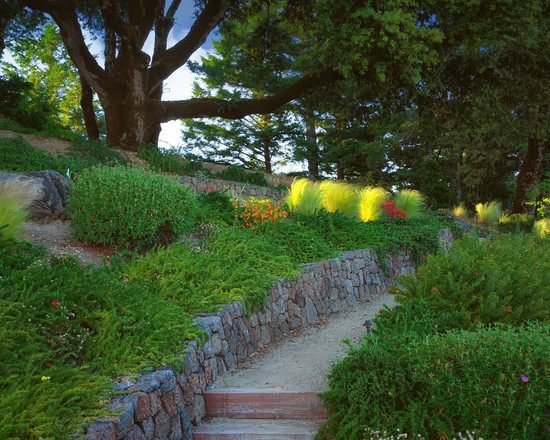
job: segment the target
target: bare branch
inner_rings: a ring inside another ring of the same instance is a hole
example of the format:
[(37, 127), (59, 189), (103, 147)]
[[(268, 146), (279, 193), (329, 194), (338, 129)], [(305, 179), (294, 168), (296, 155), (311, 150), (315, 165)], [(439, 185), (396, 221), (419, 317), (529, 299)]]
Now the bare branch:
[(216, 98), (195, 98), (179, 101), (151, 101), (151, 105), (156, 107), (156, 112), (161, 122), (177, 119), (188, 118), (203, 118), (220, 117), (228, 119), (239, 119), (252, 114), (267, 114), (273, 112), (285, 104), (307, 93), (320, 85), (335, 82), (343, 78), (340, 73), (328, 69), (317, 73), (305, 75), (293, 84), (268, 97), (255, 99), (244, 99), (236, 101), (232, 101)]
[(150, 82), (149, 87), (152, 89), (169, 76), (186, 62), (197, 49), (203, 44), (210, 33), (222, 20), (230, 4), (230, 0), (209, 0), (203, 11), (199, 14), (188, 33), (184, 38), (171, 48), (165, 51), (158, 61), (151, 66), (150, 73)]

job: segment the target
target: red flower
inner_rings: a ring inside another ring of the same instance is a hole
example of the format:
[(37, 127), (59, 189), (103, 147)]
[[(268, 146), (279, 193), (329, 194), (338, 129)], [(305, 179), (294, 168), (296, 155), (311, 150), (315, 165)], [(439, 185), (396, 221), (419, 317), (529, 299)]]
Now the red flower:
[(61, 302), (58, 300), (52, 300), (51, 303), (52, 307), (57, 308), (61, 306)]
[(406, 218), (408, 214), (404, 211), (398, 208), (393, 201), (384, 201), (381, 206), (382, 209), (385, 214), (389, 217)]

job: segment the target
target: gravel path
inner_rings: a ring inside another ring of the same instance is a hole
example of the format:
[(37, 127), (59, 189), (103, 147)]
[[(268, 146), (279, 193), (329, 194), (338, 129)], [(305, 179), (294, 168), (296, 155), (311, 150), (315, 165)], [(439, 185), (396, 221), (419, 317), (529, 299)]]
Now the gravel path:
[(331, 316), (326, 322), (320, 325), (308, 328), (282, 342), (271, 350), (257, 355), (252, 358), (235, 372), (223, 378), (218, 379), (212, 388), (281, 388), (299, 391), (320, 391), (327, 387), (326, 376), (330, 370), (332, 363), (345, 355), (347, 346), (342, 342), (345, 338), (353, 343), (357, 343), (367, 330), (363, 325), (366, 319), (371, 319), (385, 306), (391, 307), (395, 305), (394, 297), (388, 294), (371, 297), (368, 302), (360, 303), (355, 307)]

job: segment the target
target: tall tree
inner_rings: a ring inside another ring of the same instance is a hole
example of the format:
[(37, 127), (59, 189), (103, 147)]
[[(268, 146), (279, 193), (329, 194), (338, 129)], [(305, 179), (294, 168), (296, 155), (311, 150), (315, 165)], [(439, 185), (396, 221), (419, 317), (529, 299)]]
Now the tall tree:
[[(184, 118), (222, 117), (230, 119), (238, 119), (250, 114), (268, 114), (319, 85), (340, 79), (344, 75), (362, 75), (375, 82), (383, 81), (390, 77), (406, 77), (408, 81), (416, 79), (423, 64), (432, 60), (431, 45), (440, 41), (440, 32), (419, 24), (420, 5), (414, 2), (401, 0), (389, 4), (369, 0), (359, 5), (321, 0), (304, 2), (288, 0), (283, 5), (293, 11), (315, 7), (316, 48), (308, 54), (300, 57), (296, 61), (307, 58), (307, 70), (293, 78), (292, 82), (268, 96), (232, 100), (213, 97), (195, 98), (178, 101), (162, 101), (159, 96), (162, 84), (173, 72), (186, 63), (213, 30), (222, 25), (225, 18), (248, 12), (264, 2), (257, 0), (209, 0), (197, 1), (196, 17), (187, 35), (169, 48), (156, 48), (151, 59), (142, 49), (151, 31), (166, 17), (165, 2), (161, 0), (115, 1), (97, 0), (106, 34), (114, 33), (117, 39), (116, 56), (110, 68), (100, 66), (88, 49), (79, 17), (80, 2), (68, 0), (20, 0), (22, 5), (49, 14), (58, 25), (68, 52), (83, 77), (98, 95), (105, 113), (108, 140), (113, 145), (134, 150), (151, 138), (161, 122)], [(169, 19), (166, 26), (171, 27)]]

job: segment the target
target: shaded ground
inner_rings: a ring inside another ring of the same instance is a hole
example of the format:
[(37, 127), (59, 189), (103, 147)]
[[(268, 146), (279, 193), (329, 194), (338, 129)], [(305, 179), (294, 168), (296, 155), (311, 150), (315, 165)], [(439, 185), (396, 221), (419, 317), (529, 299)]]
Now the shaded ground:
[(347, 346), (342, 341), (346, 339), (353, 343), (357, 343), (367, 330), (363, 325), (367, 319), (372, 320), (377, 313), (386, 306), (391, 307), (395, 305), (394, 296), (387, 294), (372, 296), (368, 302), (358, 304), (352, 309), (346, 310), (332, 316), (321, 325), (307, 328), (264, 353), (252, 357), (250, 361), (242, 365), (239, 370), (225, 377), (218, 379), (212, 388), (282, 388), (299, 391), (319, 391), (327, 388), (326, 376), (330, 371), (332, 363), (345, 355)]
[(90, 263), (96, 265), (100, 265), (104, 259), (109, 257), (109, 249), (102, 247), (94, 247), (71, 241), (69, 222), (60, 220), (57, 220), (50, 223), (39, 223), (29, 222), (25, 223), (22, 234), (22, 238), (36, 244), (40, 244), (44, 246), (54, 255), (71, 255), (77, 257), (82, 263)]

